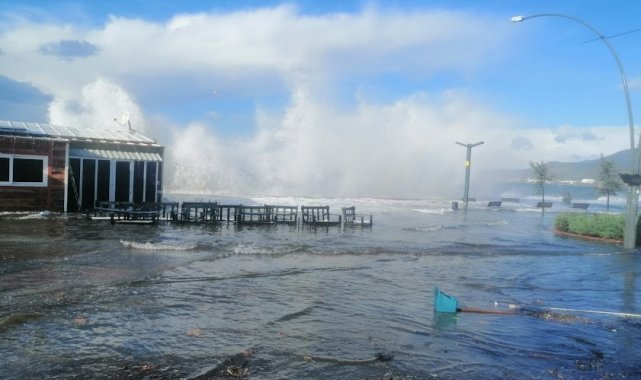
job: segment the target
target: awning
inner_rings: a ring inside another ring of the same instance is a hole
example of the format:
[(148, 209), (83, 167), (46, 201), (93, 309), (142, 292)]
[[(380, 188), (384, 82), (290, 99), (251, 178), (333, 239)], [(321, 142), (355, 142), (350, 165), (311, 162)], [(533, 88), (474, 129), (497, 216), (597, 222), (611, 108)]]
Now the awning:
[(69, 157), (74, 158), (92, 159), (115, 160), (142, 161), (163, 161), (163, 160), (160, 154), (147, 152), (137, 151), (106, 150), (96, 149), (70, 148), (69, 153)]

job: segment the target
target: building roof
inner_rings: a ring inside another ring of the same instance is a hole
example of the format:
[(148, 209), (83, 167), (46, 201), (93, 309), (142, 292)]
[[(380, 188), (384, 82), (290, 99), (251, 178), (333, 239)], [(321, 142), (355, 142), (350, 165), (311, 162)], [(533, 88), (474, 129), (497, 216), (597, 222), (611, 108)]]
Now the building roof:
[(69, 152), (69, 156), (73, 158), (95, 159), (112, 160), (150, 161), (163, 161), (161, 154), (154, 152), (147, 152), (139, 149), (119, 150), (93, 149), (70, 148)]
[(155, 145), (156, 141), (134, 130), (118, 129), (109, 130), (95, 127), (81, 127), (83, 128), (37, 123), (33, 123), (2, 121), (0, 119), (0, 134), (13, 134), (37, 137), (57, 138), (66, 139), (74, 141), (105, 142), (124, 143), (150, 145)]

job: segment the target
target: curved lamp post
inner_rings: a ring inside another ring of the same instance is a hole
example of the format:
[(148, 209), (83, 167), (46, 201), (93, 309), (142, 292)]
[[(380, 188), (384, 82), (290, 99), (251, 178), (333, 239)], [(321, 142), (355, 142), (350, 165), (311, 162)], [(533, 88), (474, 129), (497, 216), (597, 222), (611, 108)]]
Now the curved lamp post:
[(572, 16), (561, 14), (549, 13), (527, 16), (515, 16), (511, 18), (511, 22), (519, 22), (538, 17), (561, 17), (578, 23), (584, 26), (590, 30), (606, 45), (616, 62), (618, 67), (625, 95), (627, 108), (627, 112), (629, 127), (630, 148), (632, 153), (632, 175), (621, 175), (625, 183), (629, 185), (626, 207), (626, 214), (624, 236), (624, 248), (629, 249), (635, 248), (636, 242), (636, 234), (638, 207), (638, 189), (640, 184), (639, 167), (641, 164), (641, 149), (635, 153), (633, 114), (627, 81), (623, 66), (618, 55), (606, 37), (591, 25), (582, 20)]

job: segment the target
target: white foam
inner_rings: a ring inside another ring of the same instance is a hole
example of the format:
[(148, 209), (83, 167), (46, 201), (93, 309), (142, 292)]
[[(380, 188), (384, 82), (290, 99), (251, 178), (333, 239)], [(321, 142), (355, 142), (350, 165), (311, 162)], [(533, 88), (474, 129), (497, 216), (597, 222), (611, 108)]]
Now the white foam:
[(421, 209), (412, 209), (412, 211), (413, 211), (426, 214), (437, 214), (442, 215), (452, 210), (445, 208), (439, 208), (431, 209), (423, 208)]
[(444, 227), (441, 225), (435, 225), (433, 226), (419, 227), (415, 227), (405, 228), (404, 230), (408, 231), (427, 232), (434, 232), (442, 230)]
[(266, 247), (258, 246), (254, 244), (239, 243), (231, 248), (232, 254), (237, 255), (266, 255), (274, 252)]
[(48, 219), (51, 215), (50, 213), (44, 212), (40, 212), (36, 213), (31, 213), (18, 217), (17, 219), (23, 220), (38, 219)]
[(143, 250), (165, 250), (184, 251), (191, 250), (196, 248), (196, 244), (173, 244), (165, 242), (153, 243), (149, 242), (141, 243), (121, 240), (120, 242), (126, 247), (128, 247)]
[(497, 226), (508, 225), (508, 221), (504, 219), (499, 219), (501, 220), (489, 221), (485, 222), (484, 224), (487, 226)]

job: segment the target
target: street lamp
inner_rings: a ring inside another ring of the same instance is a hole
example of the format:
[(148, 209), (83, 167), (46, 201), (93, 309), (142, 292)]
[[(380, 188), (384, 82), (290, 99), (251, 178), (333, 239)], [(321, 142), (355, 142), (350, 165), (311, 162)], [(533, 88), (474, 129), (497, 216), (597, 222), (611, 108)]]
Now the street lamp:
[(456, 141), (456, 144), (466, 147), (467, 151), (465, 164), (466, 168), (465, 177), (464, 200), (464, 209), (466, 212), (468, 208), (469, 190), (469, 180), (470, 176), (471, 158), (471, 149), (476, 146), (484, 144), (484, 142), (482, 141), (472, 144), (464, 144)]
[(629, 127), (630, 147), (632, 154), (632, 175), (622, 175), (622, 178), (628, 186), (628, 191), (626, 207), (626, 214), (624, 234), (624, 248), (629, 249), (635, 248), (636, 242), (636, 232), (638, 208), (639, 170), (641, 163), (641, 149), (635, 152), (633, 115), (627, 80), (623, 67), (618, 55), (606, 37), (591, 25), (582, 20), (575, 17), (563, 14), (549, 13), (526, 16), (515, 16), (511, 18), (511, 22), (518, 22), (537, 17), (561, 17), (578, 23), (584, 26), (593, 32), (607, 47), (615, 60), (618, 67), (625, 94)]

